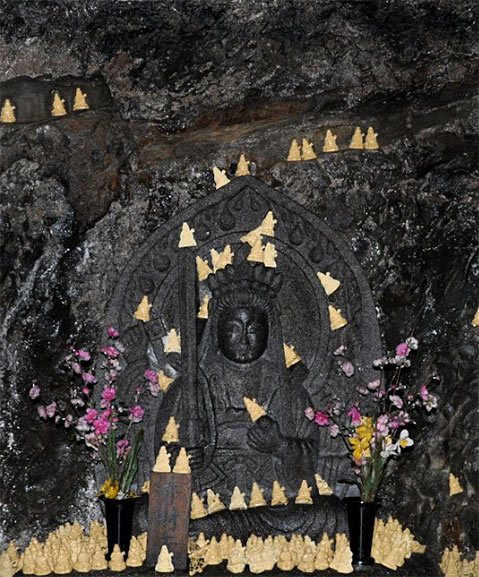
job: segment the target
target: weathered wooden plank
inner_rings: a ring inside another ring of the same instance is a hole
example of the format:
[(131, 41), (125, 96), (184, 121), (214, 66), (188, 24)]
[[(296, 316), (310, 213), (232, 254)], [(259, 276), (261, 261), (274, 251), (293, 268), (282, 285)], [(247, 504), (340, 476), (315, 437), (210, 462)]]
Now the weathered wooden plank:
[(148, 532), (146, 565), (154, 568), (163, 543), (167, 545), (169, 551), (174, 554), (172, 559), (175, 569), (184, 570), (188, 565), (188, 553), (187, 555), (191, 493), (191, 474), (160, 473), (152, 472), (150, 478), (149, 506), (148, 511)]

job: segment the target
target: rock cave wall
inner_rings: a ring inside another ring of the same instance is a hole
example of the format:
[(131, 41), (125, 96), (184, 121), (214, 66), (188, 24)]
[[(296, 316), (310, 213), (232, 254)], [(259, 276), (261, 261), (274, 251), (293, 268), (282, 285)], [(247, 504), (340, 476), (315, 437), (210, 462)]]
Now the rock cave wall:
[[(99, 514), (89, 456), (48, 423), (39, 421), (27, 393), (33, 381), (59, 400), (68, 397), (68, 378), (61, 366), (66, 347), (74, 343), (94, 347), (103, 328), (106, 306), (122, 269), (144, 238), (183, 208), (214, 190), (212, 166), (233, 170), (242, 151), (251, 162), (252, 173), (318, 215), (342, 235), (357, 257), (373, 290), (385, 346), (389, 349), (412, 331), (422, 343), (411, 379), (436, 369), (442, 377), (438, 389), (440, 409), (416, 424), (414, 450), (399, 462), (382, 495), (384, 515), (391, 514), (412, 529), (436, 565), (444, 548), (456, 544), (469, 559), (478, 547), (478, 510), (477, 329), (470, 325), (478, 305), (477, 212), (477, 5), (465, 0), (401, 0), (356, 2), (176, 1), (139, 2), (34, 0), (15, 2), (0, 0), (0, 92), (17, 103), (19, 123), (0, 125), (1, 374), (0, 405), (0, 550), (12, 538), (24, 543), (33, 534), (41, 536), (62, 522), (76, 518), (85, 521)], [(44, 114), (42, 81), (54, 88), (67, 78), (103, 85), (102, 97), (91, 111), (53, 119)], [(355, 127), (373, 126), (379, 135), (380, 151), (354, 151), (347, 148)], [(319, 158), (306, 162), (285, 162), (292, 137), (312, 139)], [(340, 151), (333, 154), (320, 153), (326, 129), (335, 132)], [(449, 498), (448, 472), (458, 475), (465, 492)]]

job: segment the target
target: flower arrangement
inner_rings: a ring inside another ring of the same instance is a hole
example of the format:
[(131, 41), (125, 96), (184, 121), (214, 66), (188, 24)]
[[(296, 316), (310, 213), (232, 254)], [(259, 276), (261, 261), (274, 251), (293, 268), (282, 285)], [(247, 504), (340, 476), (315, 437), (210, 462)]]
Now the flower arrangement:
[[(28, 393), (32, 400), (41, 402), (37, 407), (39, 417), (44, 420), (51, 420), (57, 425), (72, 432), (71, 439), (83, 443), (93, 452), (94, 458), (103, 464), (108, 478), (100, 490), (100, 494), (109, 499), (120, 499), (136, 496), (133, 483), (138, 467), (138, 455), (143, 438), (143, 430), (137, 426), (143, 419), (145, 411), (140, 401), (147, 389), (156, 398), (159, 388), (156, 372), (149, 369), (145, 372), (144, 382), (135, 388), (133, 402), (129, 405), (119, 399), (116, 383), (122, 368), (118, 358), (124, 350), (119, 338), (119, 332), (112, 327), (107, 327), (108, 345), (99, 348), (100, 359), (95, 363), (87, 349), (70, 347), (64, 361), (71, 376), (72, 384), (69, 403), (53, 401), (48, 404), (42, 401), (40, 387), (34, 383)], [(94, 387), (98, 381), (92, 366), (97, 366), (102, 373), (103, 388), (99, 395), (94, 395)]]
[[(352, 460), (363, 502), (374, 502), (376, 495), (383, 480), (388, 462), (392, 459), (400, 456), (401, 452), (414, 444), (407, 427), (414, 424), (412, 417), (415, 411), (422, 409), (429, 413), (438, 406), (438, 398), (429, 391), (431, 383), (440, 378), (436, 373), (432, 375), (429, 382), (415, 389), (408, 386), (403, 380), (403, 371), (411, 365), (409, 354), (418, 348), (418, 341), (414, 337), (410, 337), (397, 346), (394, 353), (374, 361), (373, 365), (381, 371), (381, 378), (371, 382), (365, 387), (357, 388), (360, 397), (372, 399), (368, 408), (361, 408), (360, 401), (356, 401), (348, 409), (338, 398), (332, 398), (324, 410), (315, 410), (310, 407), (305, 410), (306, 417), (322, 427), (328, 427), (330, 436), (334, 438), (341, 437), (345, 444)], [(354, 374), (354, 367), (346, 360), (341, 367), (347, 376)], [(343, 356), (345, 348), (341, 346), (334, 354)], [(386, 373), (391, 373), (390, 379), (386, 379)]]

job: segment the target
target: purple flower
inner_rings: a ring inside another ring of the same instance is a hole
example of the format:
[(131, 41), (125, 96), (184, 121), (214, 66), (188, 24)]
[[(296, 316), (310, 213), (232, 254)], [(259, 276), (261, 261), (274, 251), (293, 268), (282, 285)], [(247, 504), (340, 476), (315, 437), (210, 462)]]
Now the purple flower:
[(55, 402), (53, 402), (47, 406), (46, 407), (46, 412), (47, 416), (51, 418), (54, 417), (55, 413), (56, 413), (57, 405)]
[(309, 421), (311, 421), (313, 420), (315, 415), (314, 410), (312, 407), (307, 407), (304, 411), (304, 413), (306, 417)]
[(136, 405), (128, 409), (130, 410), (129, 411), (130, 415), (129, 417), (131, 421), (135, 423), (139, 423), (142, 419), (144, 415), (145, 411), (140, 405)]
[(158, 375), (155, 371), (151, 369), (147, 369), (144, 373), (144, 378), (147, 380), (152, 384), (157, 384), (158, 382)]
[(340, 365), (343, 372), (348, 378), (352, 376), (353, 375), (355, 371), (354, 367), (350, 361), (345, 361)]
[(45, 406), (41, 405), (40, 404), (37, 408), (38, 415), (43, 419), (45, 420), (48, 418)]
[(83, 372), (82, 374), (82, 378), (84, 382), (92, 384), (96, 383), (97, 381), (96, 377), (90, 373), (86, 372)]
[(347, 416), (350, 417), (352, 426), (359, 426), (361, 423), (361, 414), (359, 409), (354, 404), (348, 412), (347, 411)]
[(33, 400), (39, 397), (40, 393), (40, 388), (35, 384), (33, 384), (29, 391), (29, 395), (32, 400)]
[(393, 405), (400, 409), (403, 407), (403, 400), (397, 395), (391, 395), (390, 394), (389, 399)]
[(314, 422), (320, 426), (325, 426), (329, 424), (330, 418), (328, 414), (324, 412), (320, 411), (316, 411), (314, 418)]
[(89, 352), (83, 349), (78, 349), (80, 350), (76, 350), (75, 353), (80, 359), (86, 361), (90, 360), (91, 356)]
[(110, 326), (108, 327), (107, 328), (107, 332), (108, 336), (114, 338), (118, 338), (119, 336), (119, 332), (111, 326)]

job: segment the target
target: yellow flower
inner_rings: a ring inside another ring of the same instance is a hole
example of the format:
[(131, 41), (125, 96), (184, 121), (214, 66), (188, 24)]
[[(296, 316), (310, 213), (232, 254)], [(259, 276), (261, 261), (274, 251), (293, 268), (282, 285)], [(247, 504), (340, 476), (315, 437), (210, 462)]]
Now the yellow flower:
[(372, 417), (361, 417), (361, 425), (355, 428), (359, 438), (365, 440), (369, 443), (374, 433), (374, 429), (372, 423)]
[(370, 457), (369, 440), (356, 438), (357, 437), (350, 437), (349, 440), (350, 445), (353, 447), (353, 457), (356, 461), (360, 461), (363, 456)]
[(99, 492), (109, 499), (115, 499), (118, 494), (119, 490), (119, 483), (111, 478), (108, 478), (102, 486)]

